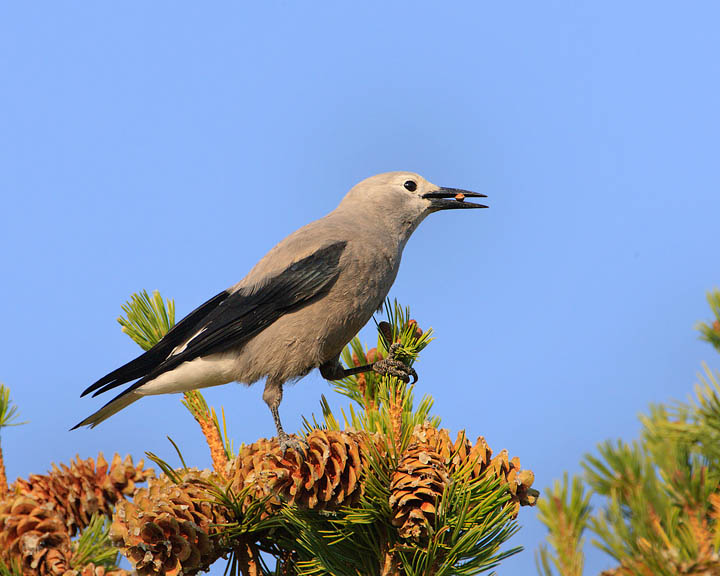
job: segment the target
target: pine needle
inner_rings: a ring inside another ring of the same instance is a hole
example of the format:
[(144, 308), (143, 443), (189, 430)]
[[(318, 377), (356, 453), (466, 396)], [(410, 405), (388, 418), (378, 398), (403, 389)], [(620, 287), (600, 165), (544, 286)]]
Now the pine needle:
[(94, 514), (87, 527), (73, 543), (75, 549), (72, 559), (72, 568), (81, 569), (91, 562), (98, 566), (102, 566), (108, 569), (116, 567), (118, 559), (118, 551), (113, 546), (109, 539), (110, 520), (101, 514)]
[(0, 429), (6, 427), (22, 425), (27, 422), (17, 422), (18, 414), (18, 410), (17, 406), (13, 404), (10, 398), (10, 389), (0, 382)]
[(117, 319), (125, 333), (129, 335), (143, 350), (149, 350), (171, 329), (175, 322), (175, 309), (173, 300), (169, 299), (165, 302), (159, 292), (155, 290), (151, 296), (144, 290), (139, 294), (133, 294), (130, 300), (121, 307), (125, 313), (125, 317), (121, 316)]

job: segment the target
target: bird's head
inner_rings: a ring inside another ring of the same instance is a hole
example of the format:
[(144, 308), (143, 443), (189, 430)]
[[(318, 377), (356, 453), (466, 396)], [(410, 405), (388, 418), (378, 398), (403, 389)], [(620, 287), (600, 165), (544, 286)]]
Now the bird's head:
[(384, 208), (384, 212), (411, 219), (418, 223), (428, 215), (441, 210), (487, 208), (484, 204), (466, 202), (465, 198), (485, 198), (484, 194), (453, 188), (441, 187), (431, 183), (418, 174), (411, 172), (388, 172), (367, 178), (351, 189), (344, 201), (353, 204), (370, 204)]

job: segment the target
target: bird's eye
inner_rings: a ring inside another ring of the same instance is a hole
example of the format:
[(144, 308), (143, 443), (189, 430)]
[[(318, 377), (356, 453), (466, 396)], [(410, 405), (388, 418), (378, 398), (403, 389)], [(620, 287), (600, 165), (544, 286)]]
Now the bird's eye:
[(411, 192), (416, 190), (417, 186), (416, 182), (412, 181), (413, 180), (409, 180), (404, 183), (404, 187)]

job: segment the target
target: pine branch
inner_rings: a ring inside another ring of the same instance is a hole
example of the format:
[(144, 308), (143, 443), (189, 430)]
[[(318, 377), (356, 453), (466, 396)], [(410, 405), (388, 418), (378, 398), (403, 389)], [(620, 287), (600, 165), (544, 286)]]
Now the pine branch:
[(149, 350), (171, 329), (175, 322), (175, 311), (174, 302), (171, 298), (164, 302), (162, 297), (158, 291), (154, 291), (151, 297), (145, 289), (139, 294), (132, 294), (131, 299), (121, 306), (126, 316), (120, 316), (117, 320), (124, 332), (144, 350)]
[(551, 566), (555, 568), (561, 576), (583, 576), (584, 555), (583, 551), (584, 541), (583, 534), (587, 528), (591, 510), (590, 505), (591, 492), (586, 492), (580, 477), (573, 477), (571, 487), (568, 483), (568, 475), (564, 474), (562, 482), (556, 481), (553, 487), (538, 504), (540, 521), (548, 528), (548, 542), (551, 548), (543, 545), (535, 556), (539, 573), (545, 576), (552, 576), (553, 572)]
[(226, 441), (223, 441), (217, 416), (214, 409), (209, 408), (203, 396), (197, 391), (191, 391), (184, 394), (183, 404), (191, 412), (198, 423), (205, 437), (210, 450), (214, 469), (219, 475), (224, 475), (227, 464), (232, 456), (232, 445)]
[[(17, 422), (18, 412), (17, 406), (12, 403), (10, 399), (10, 391), (4, 384), (0, 383), (0, 429), (11, 426), (15, 426), (25, 424), (25, 422)], [(8, 485), (2, 449), (0, 445), (0, 498), (7, 494), (8, 490)]]
[[(569, 496), (566, 476), (562, 485), (557, 484), (540, 506), (541, 520), (547, 525), (554, 554), (546, 547), (541, 548), (537, 557), (538, 571), (545, 576), (550, 576), (554, 567), (562, 575), (579, 575), (582, 568), (580, 548), (582, 530), (587, 525), (596, 536), (592, 543), (617, 560), (617, 568), (604, 572), (605, 576), (674, 576), (681, 574), (720, 574), (720, 419), (720, 377), (704, 364), (691, 402), (651, 406), (648, 414), (641, 416), (642, 434), (635, 442), (608, 441), (598, 446), (596, 452), (584, 458), (585, 479), (602, 503), (590, 517), (579, 480), (575, 479)], [(707, 296), (716, 319), (711, 325), (700, 323), (701, 337), (720, 349), (720, 292), (715, 291)]]
[(720, 462), (720, 376), (714, 372), (703, 362), (703, 372), (698, 374), (698, 382), (695, 386), (695, 397), (691, 404), (677, 403), (671, 407), (652, 407), (651, 410), (662, 410), (665, 414), (649, 418), (642, 418), (648, 439), (652, 441), (667, 438), (672, 444), (686, 446), (694, 452), (712, 461)]
[(716, 289), (707, 293), (707, 300), (716, 319), (709, 323), (700, 322), (696, 325), (696, 329), (700, 332), (700, 338), (712, 344), (715, 349), (720, 353), (720, 290)]
[[(437, 427), (440, 418), (430, 416), (433, 400), (429, 397), (424, 397), (418, 407), (414, 409), (413, 386), (394, 377), (367, 372), (356, 376), (348, 377), (334, 383), (335, 390), (357, 404), (361, 412), (356, 412), (353, 406), (349, 407), (350, 417), (344, 417), (346, 426), (387, 435), (392, 439), (393, 451), (395, 457), (406, 446), (413, 429), (430, 418)], [(432, 328), (422, 331), (415, 320), (411, 319), (409, 308), (403, 308), (396, 300), (392, 303), (388, 300), (385, 304), (385, 311), (388, 321), (378, 322), (378, 347), (365, 351), (357, 336), (342, 353), (341, 357), (347, 368), (373, 362), (385, 358), (391, 345), (397, 342), (396, 358), (411, 367), (422, 351), (433, 341)], [(328, 411), (324, 415), (327, 425), (336, 425), (337, 419)]]

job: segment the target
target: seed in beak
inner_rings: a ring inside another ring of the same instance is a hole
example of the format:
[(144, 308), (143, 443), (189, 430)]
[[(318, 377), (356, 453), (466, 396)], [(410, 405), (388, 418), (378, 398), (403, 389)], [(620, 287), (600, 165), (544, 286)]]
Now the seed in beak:
[(460, 202), (463, 202), (465, 198), (465, 196), (463, 193), (459, 193), (455, 195), (454, 199)]

